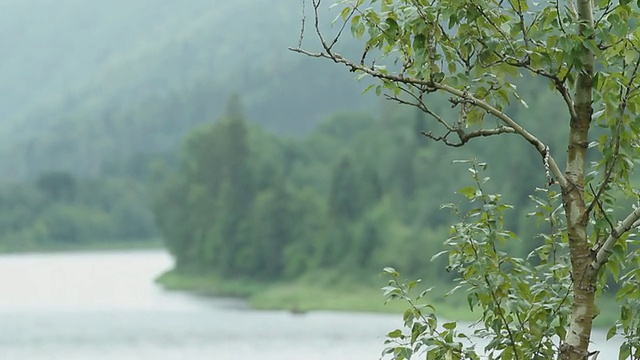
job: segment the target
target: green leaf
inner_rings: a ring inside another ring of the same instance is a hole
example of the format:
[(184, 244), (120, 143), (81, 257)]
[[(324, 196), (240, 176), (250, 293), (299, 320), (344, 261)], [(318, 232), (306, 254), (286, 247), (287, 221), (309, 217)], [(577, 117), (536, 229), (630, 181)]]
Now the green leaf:
[(468, 126), (480, 126), (482, 123), (485, 115), (485, 111), (484, 110), (480, 108), (474, 107), (468, 112), (466, 122)]
[(509, 104), (509, 95), (506, 89), (504, 88), (500, 88), (502, 89), (498, 89), (495, 93), (500, 100), (505, 104)]
[(413, 40), (413, 47), (415, 51), (423, 50), (425, 47), (425, 36), (421, 34), (419, 34), (415, 36)]
[(411, 335), (411, 339), (410, 340), (411, 344), (414, 344), (419, 337), (424, 333), (427, 328), (427, 326), (419, 322), (415, 322), (412, 327)]
[(613, 250), (613, 255), (617, 257), (619, 259), (624, 259), (625, 254), (625, 250), (623, 245), (619, 244), (617, 244), (613, 247), (612, 252)]
[(595, 40), (589, 38), (583, 41), (583, 46), (584, 44), (585, 48), (589, 50), (592, 54), (596, 55), (600, 53), (600, 50), (597, 45), (595, 41)]
[(397, 22), (392, 18), (389, 17), (385, 19), (385, 23), (388, 25), (386, 32), (387, 36), (393, 39), (397, 37), (397, 33), (399, 28)]
[(370, 90), (376, 86), (376, 84), (372, 84), (368, 86), (363, 90), (363, 92), (361, 93), (365, 94), (370, 91)]
[(616, 335), (617, 331), (617, 326), (613, 325), (608, 331), (606, 335), (606, 340), (608, 340), (612, 338), (612, 337)]
[(620, 310), (621, 310), (620, 320), (624, 321), (623, 322), (629, 319), (631, 312), (631, 311), (628, 304), (626, 304), (622, 306)]
[(477, 194), (477, 189), (474, 187), (471, 186), (463, 188), (457, 191), (464, 196), (469, 199), (473, 199), (476, 198)]
[(390, 267), (385, 267), (383, 270), (383, 272), (389, 274), (393, 276), (398, 276), (399, 274), (394, 268)]
[(443, 255), (448, 253), (450, 251), (446, 250), (442, 250), (444, 251), (441, 251), (432, 256), (430, 260), (432, 262)]
[(447, 329), (448, 330), (452, 330), (456, 328), (457, 327), (457, 323), (455, 322), (447, 322), (442, 324), (443, 328)]
[(628, 342), (624, 342), (620, 347), (619, 350), (619, 354), (618, 359), (620, 360), (624, 360), (629, 358), (631, 353), (631, 349), (629, 344)]

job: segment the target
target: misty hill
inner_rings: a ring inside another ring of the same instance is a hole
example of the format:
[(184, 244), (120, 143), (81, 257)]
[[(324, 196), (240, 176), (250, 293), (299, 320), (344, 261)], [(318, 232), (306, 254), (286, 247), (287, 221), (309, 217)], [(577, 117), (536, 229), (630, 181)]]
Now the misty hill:
[(268, 129), (285, 134), (307, 133), (323, 117), (338, 110), (371, 107), (374, 99), (359, 95), (363, 84), (358, 84), (342, 69), (288, 52), (286, 48), (297, 43), (300, 23), (300, 5), (287, 0), (240, 0), (214, 3), (203, 0), (191, 0), (187, 2), (159, 2), (151, 0), (111, 0), (107, 2), (88, 2), (81, 0), (18, 0), (0, 3), (0, 32), (10, 35), (0, 37), (0, 47), (5, 50), (0, 63), (0, 91), (7, 96), (0, 97), (0, 168), (4, 180), (32, 178), (43, 170), (62, 169), (81, 175), (96, 175), (102, 172), (106, 164), (141, 153), (152, 154), (173, 150), (187, 130), (199, 123), (213, 121), (218, 118), (230, 93), (241, 95), (249, 119), (260, 123)]

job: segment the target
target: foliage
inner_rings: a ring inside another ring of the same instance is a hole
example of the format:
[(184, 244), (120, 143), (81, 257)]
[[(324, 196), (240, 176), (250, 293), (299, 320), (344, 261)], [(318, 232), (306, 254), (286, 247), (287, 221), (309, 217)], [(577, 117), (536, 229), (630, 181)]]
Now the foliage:
[(140, 184), (130, 180), (103, 180), (77, 179), (70, 173), (59, 171), (41, 174), (34, 183), (6, 185), (0, 192), (0, 251), (17, 251), (79, 247), (99, 243), (117, 243), (120, 247), (125, 240), (134, 246), (138, 241), (151, 239), (157, 237), (157, 231), (153, 223), (152, 215), (146, 205), (146, 195)]
[[(446, 236), (448, 216), (434, 205), (448, 201), (448, 195), (453, 189), (466, 185), (464, 177), (448, 169), (448, 163), (457, 157), (471, 157), (471, 150), (489, 157), (488, 148), (474, 146), (445, 155), (438, 147), (424, 141), (416, 131), (425, 122), (413, 112), (394, 107), (385, 110), (389, 116), (381, 120), (365, 114), (338, 113), (324, 120), (315, 132), (302, 139), (289, 139), (268, 134), (258, 127), (247, 124), (240, 112), (234, 109), (235, 117), (225, 116), (216, 122), (194, 129), (185, 139), (178, 168), (161, 170), (153, 194), (153, 205), (156, 221), (170, 250), (177, 260), (177, 270), (190, 274), (199, 272), (229, 279), (252, 279), (256, 281), (291, 281), (310, 273), (337, 269), (364, 280), (381, 267), (391, 265), (408, 274), (434, 273), (433, 284), (450, 281), (454, 275), (439, 273), (444, 260), (432, 262), (423, 254), (442, 250), (439, 238)], [(509, 215), (517, 219), (534, 210), (518, 182), (507, 180), (499, 186), (507, 195), (520, 200)], [(492, 167), (492, 175), (498, 177), (508, 173), (520, 162), (515, 159)], [(510, 245), (519, 256), (526, 257), (530, 245), (529, 241)], [(522, 154), (526, 149), (505, 138), (504, 146), (510, 146), (514, 155)], [(531, 178), (536, 178), (533, 168), (522, 167), (522, 173)]]
[[(637, 6), (628, 1), (572, 1), (563, 6), (557, 1), (530, 2), (525, 0), (497, 1), (339, 0), (336, 31), (331, 35), (318, 25), (322, 0), (311, 0), (313, 30), (320, 43), (320, 52), (304, 50), (305, 18), (298, 46), (291, 50), (313, 57), (327, 58), (377, 82), (366, 88), (399, 103), (416, 107), (434, 121), (424, 135), (452, 147), (460, 147), (477, 138), (514, 134), (529, 143), (540, 157), (539, 173), (545, 176), (549, 203), (535, 199), (552, 231), (543, 233), (529, 258), (517, 258), (508, 247), (503, 253), (495, 244), (513, 236), (502, 232), (502, 214), (496, 198), (486, 194), (476, 177), (476, 186), (460, 192), (483, 206), (462, 217), (449, 241), (450, 267), (458, 272), (458, 282), (474, 294), (469, 303), (482, 309), (480, 324), (490, 339), (486, 350), (491, 358), (538, 358), (584, 359), (598, 354), (589, 350), (593, 318), (599, 315), (594, 302), (606, 287), (608, 272), (617, 283), (622, 276), (633, 281), (639, 260), (634, 239), (639, 222), (638, 193), (630, 179), (638, 154), (636, 110), (640, 107), (639, 96), (640, 34), (636, 26), (640, 16)], [(519, 79), (544, 81), (565, 110), (566, 125), (512, 113), (513, 105), (528, 109), (527, 99), (517, 89)], [(636, 284), (620, 286), (617, 297), (622, 301), (620, 319), (611, 334), (622, 326), (627, 340), (620, 349), (620, 358), (638, 358), (637, 329), (629, 320), (639, 293), (631, 290)], [(567, 131), (565, 171), (560, 170), (562, 153), (535, 132), (535, 122)], [(363, 42), (361, 56), (353, 60), (336, 51), (345, 28)], [(432, 344), (428, 351), (455, 358), (474, 357), (457, 348), (453, 356), (448, 342)], [(405, 346), (392, 347), (395, 358), (407, 358)], [(570, 291), (565, 295), (567, 311), (557, 287), (566, 287), (570, 283)], [(545, 289), (535, 295), (529, 293), (541, 281)], [(455, 112), (441, 110), (442, 101), (448, 101)], [(433, 331), (429, 318), (416, 323)], [(569, 253), (559, 259), (553, 256), (559, 248)], [(559, 346), (553, 349), (552, 336), (559, 336)], [(616, 205), (632, 202), (624, 211)], [(554, 265), (546, 268), (551, 255)], [(426, 342), (439, 338), (427, 335)], [(559, 202), (558, 207), (551, 205), (551, 199)]]
[[(445, 243), (447, 249), (435, 254), (433, 259), (448, 255), (448, 270), (457, 275), (456, 285), (449, 294), (460, 292), (466, 294), (468, 305), (471, 310), (477, 309), (481, 310), (481, 317), (472, 334), (457, 333), (455, 322), (442, 325), (446, 330), (441, 335), (438, 331), (434, 306), (420, 304), (426, 292), (414, 299), (408, 295), (416, 283), (405, 285), (400, 282), (398, 273), (394, 268), (386, 271), (392, 278), (385, 291), (389, 299), (405, 299), (412, 306), (405, 314), (405, 325), (412, 330), (410, 346), (401, 352), (394, 345), (387, 350), (399, 359), (405, 352), (418, 353), (427, 345), (426, 357), (436, 359), (445, 357), (477, 359), (483, 353), (491, 358), (510, 359), (549, 359), (559, 351), (555, 336), (563, 336), (570, 312), (571, 291), (564, 285), (571, 282), (569, 270), (569, 256), (567, 246), (556, 241), (561, 229), (556, 229), (544, 244), (525, 256), (514, 256), (514, 242), (520, 242), (515, 233), (505, 228), (504, 212), (513, 209), (502, 202), (501, 195), (486, 193), (484, 189), (489, 178), (481, 176), (487, 164), (463, 161), (472, 165), (469, 169), (475, 185), (461, 189), (459, 193), (469, 200), (472, 207), (463, 213), (455, 204), (445, 204), (443, 208), (451, 209), (460, 221), (451, 227), (451, 234)], [(535, 199), (538, 205), (535, 214), (540, 220), (556, 216), (552, 213), (557, 207), (558, 196), (546, 189), (539, 189), (545, 197)], [(488, 339), (483, 352), (476, 353), (471, 347), (463, 348), (463, 340), (473, 345), (473, 339)], [(389, 336), (405, 338), (400, 329)], [(424, 329), (423, 315), (429, 326)]]

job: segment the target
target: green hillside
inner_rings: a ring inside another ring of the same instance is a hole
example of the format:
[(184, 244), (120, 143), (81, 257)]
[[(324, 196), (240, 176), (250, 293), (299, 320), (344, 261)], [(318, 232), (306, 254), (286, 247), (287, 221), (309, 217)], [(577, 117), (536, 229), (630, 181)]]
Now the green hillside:
[(0, 29), (4, 35), (0, 40), (0, 46), (4, 50), (0, 72), (3, 93), (8, 95), (0, 99), (0, 114), (4, 117), (15, 113), (28, 112), (34, 103), (51, 101), (65, 92), (108, 67), (125, 54), (134, 51), (142, 44), (149, 44), (166, 33), (168, 27), (180, 20), (188, 20), (210, 6), (204, 1), (190, 1), (178, 7), (149, 1), (130, 1), (118, 0), (96, 3), (77, 0), (51, 1), (26, 1), (2, 1), (0, 15)]
[(0, 47), (6, 50), (0, 65), (0, 90), (7, 95), (0, 100), (0, 167), (3, 181), (34, 178), (42, 171), (63, 170), (82, 176), (98, 176), (113, 163), (140, 153), (153, 154), (174, 150), (182, 136), (195, 124), (216, 120), (230, 93), (242, 93), (248, 117), (266, 119), (262, 124), (266, 129), (287, 134), (308, 133), (322, 117), (337, 110), (370, 108), (375, 99), (358, 95), (363, 85), (352, 82), (352, 75), (288, 52), (285, 48), (296, 43), (299, 29), (299, 7), (286, 0), (242, 0), (218, 3), (197, 0), (179, 3), (144, 0), (90, 3), (78, 0), (57, 1), (4, 1), (0, 13), (0, 32), (13, 35), (0, 38)]

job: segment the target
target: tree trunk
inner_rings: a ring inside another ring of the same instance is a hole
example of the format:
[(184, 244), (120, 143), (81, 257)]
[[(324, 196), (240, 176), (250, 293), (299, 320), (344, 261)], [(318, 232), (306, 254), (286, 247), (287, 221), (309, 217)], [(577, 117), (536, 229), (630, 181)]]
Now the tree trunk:
[[(560, 350), (559, 359), (564, 360), (583, 360), (587, 358), (595, 304), (596, 274), (589, 269), (592, 258), (587, 233), (588, 216), (584, 199), (584, 178), (589, 130), (593, 111), (592, 104), (594, 61), (594, 55), (588, 50), (583, 48), (580, 60), (582, 64), (577, 77), (575, 100), (575, 117), (571, 118), (566, 171), (567, 187), (563, 189), (563, 202), (566, 212), (572, 267), (572, 273), (574, 300), (569, 329)], [(592, 0), (576, 0), (581, 35), (593, 34), (594, 25)]]

